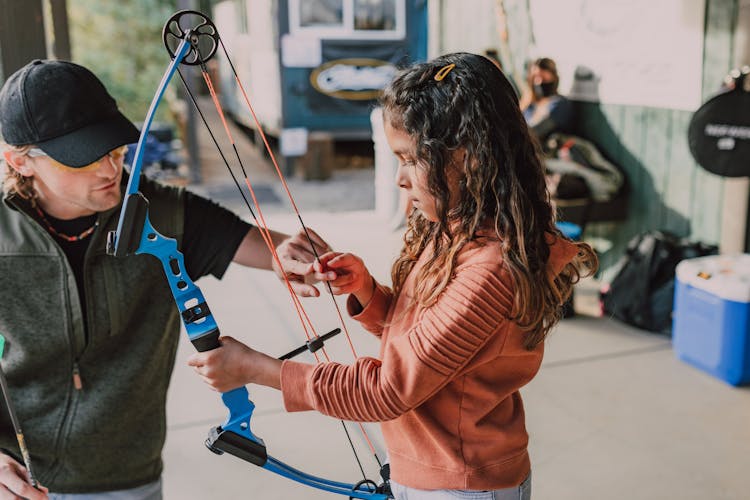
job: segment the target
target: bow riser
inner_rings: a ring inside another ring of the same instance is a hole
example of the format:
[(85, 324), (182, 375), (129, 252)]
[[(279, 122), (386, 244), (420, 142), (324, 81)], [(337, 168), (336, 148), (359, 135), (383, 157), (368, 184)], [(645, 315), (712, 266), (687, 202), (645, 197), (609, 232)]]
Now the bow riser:
[[(108, 235), (107, 253), (119, 257), (146, 254), (154, 256), (160, 261), (189, 338), (199, 352), (220, 348), (219, 329), (200, 289), (187, 274), (182, 253), (178, 249), (176, 240), (160, 234), (152, 225), (149, 216), (148, 200), (139, 191), (140, 175), (145, 144), (155, 113), (168, 85), (182, 62), (189, 64), (203, 63), (215, 53), (216, 42), (207, 58), (201, 55), (198, 46), (200, 35), (208, 35), (218, 40), (215, 28), (208, 18), (193, 30), (182, 32), (176, 19), (183, 13), (203, 15), (193, 11), (182, 11), (171, 18), (165, 27), (165, 44), (168, 35), (177, 36), (173, 32), (167, 33), (167, 26), (176, 23), (180, 41), (174, 52), (167, 48), (173, 58), (163, 76), (144, 121), (135, 154), (117, 228)], [(244, 386), (221, 394), (229, 414), (223, 425), (211, 429), (205, 444), (212, 451), (218, 454), (227, 453), (305, 485), (352, 498), (376, 500), (385, 500), (392, 497), (379, 491), (376, 484), (368, 479), (354, 485), (325, 479), (302, 472), (268, 455), (263, 440), (251, 433), (250, 422), (255, 406)], [(306, 344), (305, 349), (313, 352), (321, 347), (324, 340), (341, 331), (337, 329)], [(298, 349), (285, 356), (291, 357)]]

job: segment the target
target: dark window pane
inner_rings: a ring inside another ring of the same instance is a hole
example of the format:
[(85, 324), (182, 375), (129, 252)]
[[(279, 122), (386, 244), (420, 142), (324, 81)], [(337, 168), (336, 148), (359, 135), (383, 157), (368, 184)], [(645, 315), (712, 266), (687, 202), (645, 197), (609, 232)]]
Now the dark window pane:
[(316, 27), (339, 26), (343, 25), (343, 0), (300, 0), (299, 4), (300, 24), (301, 27)]
[(354, 0), (354, 26), (356, 30), (394, 30), (396, 27), (396, 13), (395, 0)]

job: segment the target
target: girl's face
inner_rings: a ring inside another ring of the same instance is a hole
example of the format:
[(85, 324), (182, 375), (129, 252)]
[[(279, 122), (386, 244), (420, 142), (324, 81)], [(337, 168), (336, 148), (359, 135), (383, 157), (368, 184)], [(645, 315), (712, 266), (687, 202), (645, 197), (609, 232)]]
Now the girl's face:
[(404, 130), (393, 128), (388, 120), (384, 122), (385, 133), (389, 146), (398, 160), (398, 168), (396, 178), (397, 185), (406, 193), (407, 212), (413, 207), (419, 210), (426, 219), (433, 222), (438, 220), (435, 200), (427, 186), (427, 170), (420, 164), (416, 154), (416, 141)]
[[(403, 130), (392, 127), (390, 123), (386, 118), (384, 125), (386, 138), (391, 149), (398, 160), (398, 168), (396, 178), (397, 185), (406, 193), (407, 212), (412, 207), (418, 209), (425, 218), (432, 222), (438, 222), (438, 217), (435, 198), (428, 188), (426, 167), (421, 163), (416, 154), (416, 140), (409, 134)], [(448, 168), (447, 180), (450, 192), (449, 210), (457, 204), (459, 196), (458, 179), (458, 170), (454, 168)], [(463, 156), (463, 150), (459, 150), (455, 156)]]

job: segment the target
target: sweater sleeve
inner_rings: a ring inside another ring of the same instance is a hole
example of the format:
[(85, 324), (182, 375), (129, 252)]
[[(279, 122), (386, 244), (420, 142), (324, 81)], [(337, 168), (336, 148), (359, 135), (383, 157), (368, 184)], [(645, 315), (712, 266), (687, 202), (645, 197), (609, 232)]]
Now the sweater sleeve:
[(382, 361), (372, 358), (360, 358), (350, 366), (333, 363), (308, 365), (287, 360), (282, 367), (281, 383), (286, 409), (292, 411), (315, 409), (324, 414), (354, 421), (387, 421), (398, 417), (418, 406), (455, 378), (468, 365), (477, 358), (478, 352), (493, 338), (502, 346), (511, 321), (507, 318), (512, 306), (513, 291), (509, 285), (510, 277), (500, 271), (500, 265), (477, 264), (460, 269), (434, 305), (418, 313), (416, 319), (404, 333), (392, 331), (384, 348)]
[(361, 323), (366, 330), (378, 336), (382, 334), (389, 310), (391, 304), (393, 299), (393, 293), (391, 289), (382, 285), (375, 281), (375, 288), (372, 297), (364, 309), (353, 295), (350, 295), (347, 300), (347, 313), (354, 319)]

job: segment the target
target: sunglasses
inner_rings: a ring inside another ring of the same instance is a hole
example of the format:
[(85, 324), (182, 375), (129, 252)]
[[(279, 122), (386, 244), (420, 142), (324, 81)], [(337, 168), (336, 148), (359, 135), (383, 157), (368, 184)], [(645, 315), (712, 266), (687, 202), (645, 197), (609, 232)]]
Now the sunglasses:
[[(70, 169), (78, 171), (92, 170), (98, 168), (105, 158), (109, 158), (113, 163), (117, 164), (123, 161), (129, 148), (125, 145), (111, 151), (97, 160), (87, 165), (80, 167), (70, 167), (59, 162), (50, 157), (53, 163), (53, 165), (67, 169)], [(39, 148), (31, 148), (25, 155), (31, 158), (48, 157), (50, 156)]]

